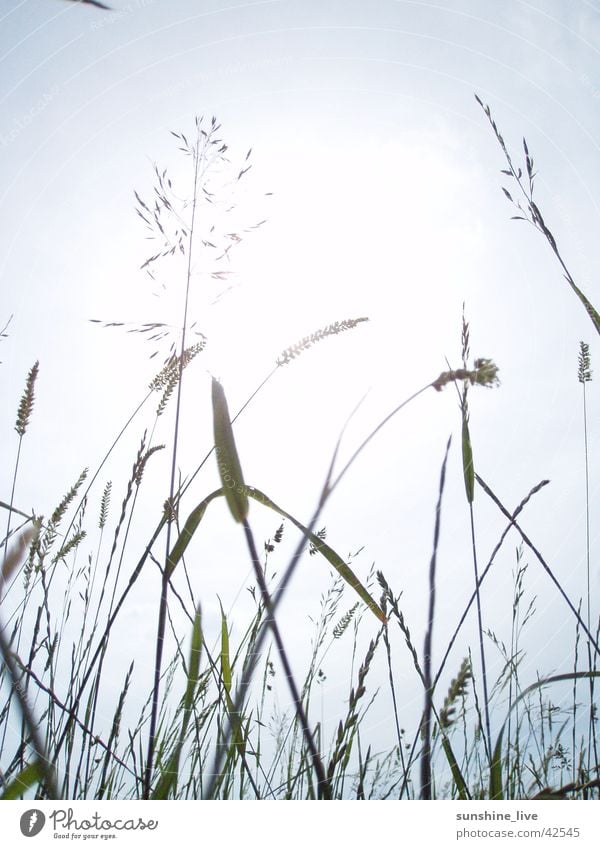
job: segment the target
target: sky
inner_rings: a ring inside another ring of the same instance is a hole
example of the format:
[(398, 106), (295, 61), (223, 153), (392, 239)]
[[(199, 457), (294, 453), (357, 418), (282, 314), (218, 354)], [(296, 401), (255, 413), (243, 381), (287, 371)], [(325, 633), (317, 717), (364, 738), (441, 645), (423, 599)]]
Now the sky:
[[(335, 2), (272, 0), (250, 3), (114, 0), (112, 12), (65, 0), (0, 1), (0, 328), (12, 318), (0, 345), (2, 500), (8, 502), (18, 438), (12, 427), (27, 371), (40, 360), (35, 410), (23, 447), (15, 504), (47, 515), (86, 465), (93, 471), (167, 355), (127, 328), (151, 321), (181, 322), (182, 269), (165, 261), (153, 281), (140, 267), (153, 248), (135, 209), (134, 189), (144, 199), (154, 191), (154, 167), (165, 168), (185, 193), (190, 167), (171, 131), (192, 135), (195, 116), (217, 117), (236, 177), (250, 147), (252, 168), (236, 185), (234, 224), (244, 236), (231, 252), (226, 282), (210, 280), (211, 259), (198, 259), (189, 311), (209, 343), (187, 373), (179, 465), (184, 476), (192, 472), (211, 445), (210, 377), (222, 379), (232, 410), (238, 409), (273, 367), (280, 351), (321, 327), (349, 318), (368, 317), (369, 322), (314, 347), (275, 374), (235, 427), (245, 479), (305, 523), (313, 511), (340, 430), (362, 397), (339, 451), (342, 462), (389, 411), (448, 367), (460, 365), (462, 309), (469, 321), (472, 357), (491, 357), (499, 367), (500, 388), (471, 391), (470, 412), (476, 470), (512, 508), (543, 478), (552, 481), (528, 508), (523, 523), (576, 603), (584, 592), (585, 544), (581, 394), (576, 365), (580, 340), (589, 341), (593, 368), (597, 345), (593, 327), (540, 234), (514, 214), (502, 191), (505, 160), (474, 94), (489, 105), (515, 161), (523, 165), (523, 136), (535, 161), (537, 202), (579, 287), (598, 304), (600, 137), (600, 5), (587, 0), (534, 2), (478, 0)], [(360, 550), (352, 565), (363, 580), (374, 563), (403, 597), (419, 646), (426, 615), (426, 582), (441, 461), (447, 439), (452, 434), (438, 571), (439, 618), (433, 648), (439, 655), (472, 587), (468, 515), (461, 474), (460, 421), (456, 392), (427, 392), (391, 421), (348, 473), (322, 516), (330, 544), (343, 555)], [(242, 544), (223, 506), (218, 505), (198, 547), (198, 594), (209, 616), (241, 606), (250, 575)], [(535, 558), (528, 555), (528, 592), (538, 600), (527, 660), (529, 673), (563, 671), (571, 662), (574, 625)], [(293, 583), (286, 610), (291, 641), (301, 661), (329, 574), (307, 557)], [(486, 621), (505, 639), (517, 540), (513, 536), (490, 576)], [(97, 506), (106, 479), (122, 494), (148, 416), (131, 426), (90, 496)], [(153, 638), (156, 587), (150, 578), (136, 595), (123, 628), (135, 627), (141, 648)], [(160, 513), (169, 476), (167, 451), (153, 463), (143, 501), (151, 522), (136, 529), (141, 538)], [(480, 491), (475, 506), (484, 563), (504, 525)], [(590, 428), (593, 590), (598, 591), (594, 510), (597, 500), (598, 432)], [(338, 706), (348, 687), (347, 669), (332, 661), (323, 702)], [(187, 494), (186, 511), (218, 484), (216, 465), (206, 467)], [(399, 661), (408, 712), (421, 703), (406, 657)], [(273, 534), (279, 521), (256, 506), (251, 515), (259, 539)], [(385, 707), (373, 717), (373, 734), (384, 735), (390, 716)], [(588, 387), (589, 422), (599, 419), (594, 381)], [(164, 419), (154, 441), (170, 441), (171, 419)], [(105, 328), (89, 320), (126, 323), (126, 328)], [(462, 645), (475, 644), (474, 620)], [(334, 729), (337, 706), (322, 717)]]

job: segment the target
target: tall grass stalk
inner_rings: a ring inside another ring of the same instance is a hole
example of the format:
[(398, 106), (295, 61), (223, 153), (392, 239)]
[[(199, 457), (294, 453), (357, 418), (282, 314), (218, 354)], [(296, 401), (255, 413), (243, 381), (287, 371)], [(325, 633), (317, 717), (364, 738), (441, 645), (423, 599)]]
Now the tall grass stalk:
[[(586, 593), (585, 597), (586, 609), (586, 626), (591, 630), (592, 626), (591, 603), (590, 532), (589, 463), (588, 425), (586, 384), (592, 381), (591, 358), (588, 344), (581, 340), (578, 358), (578, 380), (582, 388), (582, 414), (584, 461), (585, 519)], [(591, 677), (589, 683), (589, 694), (590, 704), (589, 709), (587, 770), (589, 774), (591, 768), (592, 751), (595, 764), (600, 763), (594, 725), (596, 720), (594, 701), (595, 680)], [(587, 656), (590, 669), (594, 668), (597, 658), (592, 656), (591, 643), (587, 640)]]
[[(193, 178), (192, 201), (187, 250), (187, 265), (183, 298), (176, 405), (173, 438), (168, 503), (171, 510), (175, 509), (174, 503), (183, 383), (183, 356), (186, 345), (191, 277), (195, 229), (195, 220), (199, 186), (200, 162), (200, 125), (196, 118), (196, 138), (193, 150)], [(167, 523), (165, 557), (165, 565), (162, 578), (155, 660), (154, 682), (149, 731), (149, 738), (145, 769), (144, 798), (150, 797), (158, 711), (160, 686), (168, 596), (168, 575), (167, 562), (171, 547), (172, 516)]]
[[(481, 600), (474, 509), (474, 500), (475, 494), (473, 453), (469, 425), (469, 415), (468, 398), (469, 382), (464, 380), (462, 388), (459, 392), (462, 423), (462, 452), (464, 484), (468, 504), (471, 540), (471, 549), (474, 577), (478, 631), (479, 647), (482, 677), (484, 718), (485, 722), (485, 735), (484, 740), (486, 744), (488, 759), (491, 759), (491, 731), (487, 668), (484, 641), (482, 606)], [(463, 304), (462, 329), (461, 337), (462, 345), (462, 356), (463, 368), (467, 369), (467, 361), (470, 355), (469, 326), (465, 318)]]
[(24, 390), (19, 405), (15, 427), (18, 437), (17, 450), (13, 472), (10, 497), (7, 514), (7, 524), (5, 533), (3, 557), (6, 561), (8, 554), (8, 545), (11, 527), (11, 516), (14, 506), (14, 499), (21, 455), (22, 441), (28, 427), (34, 404), (35, 396), (35, 386), (39, 371), (39, 361), (36, 361), (28, 373)]
[(506, 145), (505, 141), (491, 113), (490, 107), (484, 104), (479, 97), (475, 95), (476, 100), (485, 113), (506, 161), (508, 167), (502, 170), (503, 174), (508, 177), (517, 188), (519, 194), (516, 200), (510, 191), (503, 187), (503, 192), (507, 199), (515, 208), (517, 212), (513, 219), (526, 221), (542, 234), (559, 264), (565, 280), (583, 306), (598, 334), (600, 334), (600, 315), (583, 292), (577, 285), (565, 263), (554, 236), (547, 224), (534, 198), (534, 192), (536, 172), (534, 166), (534, 161), (524, 137), (523, 140), (523, 149), (525, 157), (525, 174), (520, 167), (515, 165)]
[(421, 756), (421, 782), (420, 799), (431, 799), (432, 788), (431, 759), (431, 720), (433, 709), (432, 652), (433, 629), (435, 613), (437, 556), (440, 536), (442, 499), (445, 485), (446, 467), (451, 442), (449, 438), (446, 448), (440, 478), (438, 497), (435, 514), (435, 522), (433, 548), (429, 569), (429, 606), (423, 654), (423, 669), (425, 696), (425, 705), (421, 725), (423, 741)]
[[(18, 435), (18, 442), (13, 472), (10, 497), (7, 513), (7, 520), (3, 550), (3, 562), (7, 565), (9, 553), (8, 545), (11, 534), (11, 522), (14, 505), (15, 494), (20, 464), (23, 439), (26, 433), (33, 410), (35, 398), (35, 387), (39, 371), (39, 361), (35, 361), (27, 376), (25, 386), (19, 405), (14, 429)], [(0, 746), (0, 756), (4, 750), (8, 721), (3, 730)], [(26, 721), (24, 706), (25, 700), (20, 698), (24, 721)], [(0, 604), (2, 600), (3, 579), (0, 583)], [(8, 715), (10, 715), (12, 692), (8, 704)], [(17, 643), (17, 649), (19, 648), (21, 635), (19, 631)]]

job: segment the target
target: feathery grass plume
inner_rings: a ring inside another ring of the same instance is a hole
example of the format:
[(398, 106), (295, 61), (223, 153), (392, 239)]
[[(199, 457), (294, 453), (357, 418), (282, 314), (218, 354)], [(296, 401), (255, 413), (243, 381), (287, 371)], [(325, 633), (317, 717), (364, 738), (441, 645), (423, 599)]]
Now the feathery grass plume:
[(22, 437), (25, 433), (27, 428), (34, 403), (34, 389), (39, 370), (39, 361), (36, 361), (30, 370), (27, 377), (25, 389), (19, 405), (15, 427), (16, 432)]
[(464, 699), (468, 684), (472, 676), (472, 672), (469, 658), (465, 657), (462, 662), (457, 676), (452, 680), (439, 715), (439, 719), (440, 727), (447, 731), (457, 719), (456, 712), (456, 704), (459, 699)]
[(459, 381), (467, 381), (472, 385), (476, 385), (490, 388), (499, 385), (498, 373), (499, 369), (492, 360), (484, 358), (479, 358), (474, 361), (473, 369), (471, 370), (465, 368), (457, 369), (452, 369), (441, 373), (437, 379), (430, 385), (440, 392), (442, 388), (449, 383)]
[(368, 321), (368, 317), (361, 317), (354, 319), (347, 319), (340, 322), (336, 322), (324, 328), (318, 330), (291, 346), (282, 351), (276, 361), (278, 366), (283, 366), (299, 356), (315, 344), (330, 336), (352, 329), (362, 322)]
[(105, 527), (108, 517), (112, 487), (112, 481), (108, 481), (104, 489), (101, 501), (100, 509), (99, 524), (98, 526), (101, 531)]
[[(184, 284), (181, 302), (181, 317), (176, 339), (171, 345), (171, 355), (179, 350), (176, 408), (173, 430), (170, 482), (168, 496), (169, 509), (176, 508), (182, 491), (180, 487), (176, 497), (176, 474), (181, 422), (182, 380), (187, 337), (194, 330), (195, 322), (187, 325), (191, 312), (192, 280), (198, 252), (215, 266), (207, 272), (210, 279), (218, 281), (227, 280), (231, 272), (217, 265), (229, 259), (231, 249), (242, 241), (242, 235), (261, 226), (264, 220), (236, 232), (231, 227), (230, 218), (237, 206), (236, 194), (238, 181), (249, 171), (251, 150), (247, 152), (243, 165), (234, 180), (231, 173), (231, 163), (226, 154), (228, 147), (219, 136), (221, 127), (214, 116), (205, 129), (203, 117), (195, 116), (195, 138), (190, 143), (184, 134), (171, 131), (180, 144), (179, 150), (192, 161), (192, 192), (186, 197), (176, 189), (166, 169), (161, 171), (155, 166), (155, 186), (151, 201), (146, 203), (136, 191), (137, 213), (147, 227), (148, 238), (156, 240), (161, 247), (141, 265), (152, 280), (160, 259), (178, 254), (184, 258)], [(150, 798), (160, 683), (160, 675), (166, 618), (172, 522), (167, 522), (165, 546), (165, 567), (163, 574), (156, 644), (154, 686), (149, 727), (149, 738), (144, 777), (143, 798)], [(226, 489), (227, 501), (238, 521), (243, 521), (248, 509), (247, 496)], [(233, 451), (226, 459), (227, 463), (234, 459), (235, 447), (227, 412), (229, 434), (222, 418), (219, 427), (214, 427)], [(217, 422), (216, 407), (223, 407), (220, 403), (215, 404), (215, 392), (213, 384), (213, 420)], [(162, 412), (162, 403), (157, 412)]]

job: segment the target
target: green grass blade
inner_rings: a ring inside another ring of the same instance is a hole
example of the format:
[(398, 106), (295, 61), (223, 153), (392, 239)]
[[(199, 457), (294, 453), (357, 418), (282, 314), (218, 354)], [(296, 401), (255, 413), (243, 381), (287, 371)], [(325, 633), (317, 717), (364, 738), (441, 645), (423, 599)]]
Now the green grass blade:
[(455, 784), (460, 799), (465, 801), (471, 798), (465, 781), (453, 751), (448, 737), (442, 733), (442, 744)]
[[(314, 534), (308, 534), (307, 529), (292, 516), (277, 505), (261, 491), (254, 487), (246, 486), (245, 490), (246, 494), (293, 523), (299, 530), (305, 534), (319, 553), (323, 555), (330, 564), (338, 573), (355, 591), (363, 601), (380, 621), (385, 623), (386, 619), (385, 615), (355, 574), (340, 556), (328, 545)], [(169, 577), (183, 555), (204, 515), (208, 504), (216, 498), (226, 494), (225, 487), (213, 492), (197, 505), (188, 518), (168, 558)]]
[(192, 707), (195, 689), (199, 676), (199, 669), (203, 643), (203, 637), (201, 623), (201, 611), (199, 606), (195, 615), (192, 633), (192, 637), (188, 670), (188, 677), (186, 691), (184, 698), (184, 720), (186, 723), (186, 728), (189, 720), (189, 712)]
[(234, 520), (241, 523), (246, 519), (248, 514), (249, 504), (233, 433), (226, 398), (223, 388), (219, 382), (213, 378), (212, 383), (212, 400), (215, 448), (219, 472), (225, 496)]
[(582, 291), (577, 286), (573, 281), (567, 278), (567, 280), (576, 294), (579, 298), (587, 312), (597, 332), (600, 334), (600, 316), (593, 306)]
[(197, 528), (201, 521), (210, 502), (216, 498), (224, 495), (223, 489), (219, 489), (210, 494), (201, 502), (197, 506), (190, 514), (167, 560), (169, 578), (183, 556)]
[(504, 724), (498, 736), (494, 749), (490, 769), (490, 800), (503, 800), (502, 763), (502, 740), (504, 729)]
[(220, 606), (221, 610), (221, 674), (223, 683), (227, 696), (230, 698), (232, 681), (232, 672), (230, 660), (229, 641), (229, 637), (226, 617), (221, 604)]
[(468, 503), (472, 505), (474, 498), (474, 469), (472, 448), (468, 423), (468, 416), (463, 413), (462, 426), (462, 447), (463, 469), (465, 487)]
[(174, 750), (169, 759), (152, 796), (156, 800), (166, 800), (177, 783), (181, 753), (184, 744), (194, 699), (195, 692), (199, 676), (199, 670), (203, 641), (201, 623), (201, 612), (199, 607), (195, 615), (192, 634), (186, 690), (183, 699), (183, 717), (178, 739)]
[(386, 623), (386, 616), (350, 568), (334, 550), (314, 534), (308, 532), (306, 528), (292, 516), (278, 506), (262, 492), (254, 487), (247, 487), (247, 495), (273, 510), (283, 517), (288, 519), (301, 531), (305, 534), (319, 553), (323, 555), (330, 564), (338, 573), (357, 593), (363, 601), (381, 622)]
[(42, 782), (43, 778), (43, 774), (38, 761), (34, 762), (26, 766), (8, 785), (0, 797), (2, 801), (18, 799), (22, 795), (30, 788)]

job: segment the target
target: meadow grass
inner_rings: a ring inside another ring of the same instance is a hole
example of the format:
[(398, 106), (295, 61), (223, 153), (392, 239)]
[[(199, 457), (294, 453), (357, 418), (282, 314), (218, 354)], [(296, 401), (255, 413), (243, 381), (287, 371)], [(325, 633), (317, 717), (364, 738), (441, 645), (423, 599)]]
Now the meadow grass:
[[(152, 201), (136, 193), (136, 211), (155, 247), (142, 266), (151, 276), (163, 262), (175, 262), (182, 281), (179, 327), (153, 322), (131, 327), (118, 321), (96, 323), (137, 333), (166, 355), (162, 366), (93, 473), (84, 469), (49, 515), (30, 515), (18, 507), (19, 471), (27, 456), (27, 434), (42, 366), (36, 362), (27, 376), (16, 416), (17, 445), (8, 498), (0, 504), (6, 516), (0, 583), (0, 792), (2, 798), (107, 799), (454, 799), (599, 798), (600, 786), (595, 695), (600, 624), (593, 619), (590, 537), (590, 469), (586, 396), (592, 376), (589, 344), (580, 343), (577, 378), (581, 384), (586, 514), (586, 594), (578, 603), (570, 598), (536, 543), (523, 529), (520, 516), (548, 482), (540, 481), (510, 510), (478, 472), (471, 440), (469, 392), (498, 385), (498, 368), (490, 358), (471, 359), (469, 325), (463, 312), (460, 367), (450, 365), (392, 408), (342, 464), (335, 448), (310, 520), (302, 522), (245, 479), (232, 425), (276, 373), (325, 340), (360, 328), (366, 316), (342, 320), (316, 330), (282, 352), (233, 417), (222, 385), (213, 378), (210, 405), (215, 444), (204, 446), (201, 463), (183, 478), (178, 475), (186, 377), (208, 342), (191, 319), (190, 293), (197, 255), (207, 258), (212, 280), (227, 279), (221, 264), (262, 221), (234, 230), (228, 217), (236, 187), (250, 168), (250, 152), (234, 167), (215, 118), (195, 120), (193, 137), (172, 133), (190, 166), (190, 191), (176, 189), (167, 170), (155, 167)], [(439, 611), (437, 567), (450, 442), (440, 454), (440, 479), (431, 521), (432, 551), (427, 579), (427, 611), (422, 649), (413, 636), (411, 618), (384, 572), (373, 568), (362, 581), (351, 560), (330, 547), (321, 518), (332, 494), (382, 429), (427, 392), (453, 391), (458, 394), (463, 481), (469, 519), (473, 590), (463, 609), (452, 611), (456, 624), (435, 668), (432, 648)], [(227, 503), (232, 531), (244, 539), (253, 577), (242, 619), (221, 607), (218, 628), (208, 628), (188, 570), (189, 547), (218, 500)], [(535, 634), (535, 602), (526, 585), (531, 562), (545, 570), (573, 628), (572, 668), (524, 681), (522, 665)], [(319, 557), (332, 576), (329, 589), (320, 596), (306, 668), (300, 673), (280, 611), (300, 561)], [(600, 317), (572, 277), (534, 197), (535, 166), (524, 141), (525, 171), (516, 165), (489, 110), (479, 99), (507, 164), (502, 173), (515, 185), (503, 190), (518, 214), (543, 236), (570, 287), (600, 333)], [(133, 660), (116, 682), (111, 652), (118, 648), (139, 584), (149, 572), (156, 591), (151, 681)], [(494, 599), (486, 597), (486, 580), (500, 551), (516, 536), (508, 642), (485, 623)], [(348, 669), (348, 690), (332, 735), (318, 719), (326, 659), (341, 655)], [(169, 451), (168, 475), (152, 530), (140, 511), (146, 480), (157, 455)], [(493, 504), (505, 525), (497, 540), (483, 540), (472, 509), (476, 491)], [(221, 486), (190, 503), (192, 485), (207, 462), (216, 462)], [(137, 426), (141, 434), (129, 471), (113, 464), (115, 447)], [(260, 543), (249, 516), (253, 501), (272, 511), (275, 531)], [(371, 738), (370, 713), (381, 698), (388, 699), (387, 744)], [(419, 720), (405, 716), (405, 672), (410, 669), (423, 706)], [(565, 709), (553, 703), (553, 687), (570, 685), (573, 703)], [(174, 404), (165, 445), (154, 441), (158, 426)], [(500, 672), (490, 677), (489, 652), (501, 657)], [(295, 528), (297, 543), (285, 551), (285, 538)], [(472, 609), (477, 623), (474, 636), (466, 631)], [(207, 235), (199, 222), (213, 222)]]

